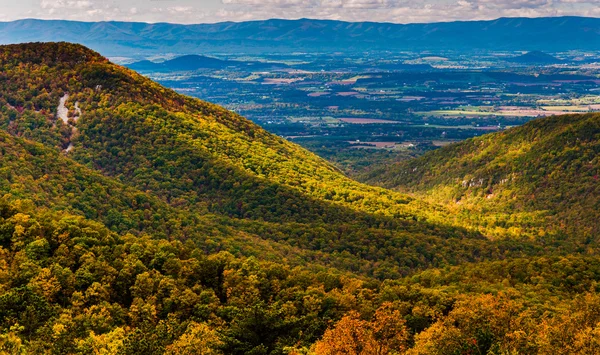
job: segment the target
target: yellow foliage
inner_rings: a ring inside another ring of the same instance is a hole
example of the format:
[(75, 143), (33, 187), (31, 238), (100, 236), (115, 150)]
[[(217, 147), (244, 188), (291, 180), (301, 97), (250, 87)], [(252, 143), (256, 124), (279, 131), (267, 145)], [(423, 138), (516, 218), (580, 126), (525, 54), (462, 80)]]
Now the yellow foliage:
[(191, 322), (183, 335), (172, 344), (166, 348), (165, 354), (170, 355), (218, 355), (223, 353), (218, 348), (222, 343), (216, 332), (207, 325), (202, 323)]
[(108, 333), (98, 335), (91, 331), (88, 337), (78, 342), (77, 346), (77, 350), (82, 353), (93, 355), (115, 355), (119, 353), (119, 350), (122, 345), (126, 335), (125, 329), (118, 327)]
[(321, 340), (316, 343), (313, 349), (316, 355), (336, 355), (340, 354), (355, 355), (378, 355), (399, 353), (403, 353), (407, 348), (409, 336), (404, 320), (399, 311), (393, 309), (390, 303), (385, 303), (376, 312), (371, 322), (361, 319), (359, 314), (355, 311), (351, 311), (338, 322), (335, 327), (327, 330)]

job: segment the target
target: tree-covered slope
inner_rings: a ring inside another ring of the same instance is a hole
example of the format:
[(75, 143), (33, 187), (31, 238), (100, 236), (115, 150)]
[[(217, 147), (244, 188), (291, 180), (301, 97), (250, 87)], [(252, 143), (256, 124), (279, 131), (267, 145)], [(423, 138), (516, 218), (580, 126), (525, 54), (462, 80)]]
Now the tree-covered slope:
[(490, 224), (502, 227), (511, 224), (525, 228), (565, 232), (571, 237), (581, 237), (588, 243), (595, 241), (600, 230), (597, 223), (600, 204), (600, 188), (598, 179), (600, 172), (600, 114), (556, 116), (538, 119), (519, 127), (472, 139), (433, 151), (417, 159), (400, 163), (395, 166), (378, 169), (366, 177), (368, 181), (439, 201), (465, 214), (484, 216)]
[(327, 271), (313, 272), (301, 267), (292, 268), (280, 262), (266, 262), (253, 258), (237, 258), (226, 252), (209, 255), (191, 241), (156, 239), (147, 236), (119, 235), (99, 223), (66, 213), (36, 208), (21, 201), (11, 202), (0, 198), (0, 352), (10, 354), (198, 354), (366, 354), (468, 354), (472, 353), (597, 354), (600, 298), (597, 293), (600, 276), (600, 263), (597, 257), (544, 257), (491, 262), (430, 270), (399, 280), (365, 281)]
[[(278, 261), (292, 265), (300, 265), (316, 270), (327, 268), (338, 271), (380, 278), (394, 278), (423, 267), (456, 264), (460, 262), (502, 258), (508, 253), (515, 256), (544, 253), (544, 249), (539, 246), (521, 244), (511, 241), (491, 242), (479, 235), (456, 228), (443, 228), (423, 223), (396, 223), (392, 220), (373, 219), (382, 226), (364, 224), (369, 217), (352, 210), (337, 209), (337, 213), (349, 221), (302, 223), (295, 222), (279, 223), (239, 219), (169, 204), (148, 190), (144, 191), (127, 185), (116, 179), (105, 176), (65, 156), (60, 152), (31, 141), (0, 132), (0, 192), (7, 200), (57, 211), (64, 211), (103, 223), (113, 231), (121, 234), (150, 235), (155, 238), (189, 241), (206, 253), (227, 251), (237, 256), (255, 256), (263, 260)], [(353, 215), (356, 221), (350, 221)]]
[(271, 234), (265, 233), (260, 236), (253, 234), (250, 227), (237, 226), (233, 221), (225, 217), (208, 214), (200, 214), (173, 207), (150, 193), (125, 185), (117, 180), (103, 175), (68, 158), (59, 152), (30, 141), (0, 132), (0, 193), (6, 201), (33, 209), (42, 209), (65, 212), (102, 223), (113, 231), (121, 234), (148, 235), (158, 239), (189, 241), (208, 253), (227, 251), (237, 255), (258, 255), (265, 260), (282, 260), (287, 263), (307, 265), (307, 259), (317, 268), (331, 265), (331, 261), (339, 258), (324, 258), (308, 248), (303, 249), (279, 243), (274, 240), (267, 240)]
[[(412, 192), (429, 191), (417, 197), (364, 185), (349, 179), (320, 158), (217, 106), (176, 94), (78, 45), (50, 43), (0, 47), (0, 349), (0, 353), (21, 354), (298, 354), (551, 354), (598, 353), (600, 264), (591, 219), (596, 213), (584, 209), (597, 202), (591, 183), (596, 179), (598, 115), (559, 116), (434, 152), (400, 170), (414, 174), (403, 180)], [(576, 217), (584, 222), (568, 230), (557, 222), (572, 223)], [(569, 192), (586, 196), (578, 205)], [(456, 160), (439, 165), (442, 157)], [(461, 175), (458, 191), (452, 183)], [(560, 200), (569, 208), (558, 209)]]
[[(272, 259), (286, 255), (292, 264), (315, 264), (382, 278), (398, 277), (420, 268), (548, 252), (545, 246), (518, 240), (489, 241), (484, 235), (445, 221), (446, 211), (401, 194), (360, 184), (346, 177), (319, 157), (262, 129), (244, 118), (211, 104), (177, 94), (129, 70), (112, 64), (97, 54), (78, 45), (49, 43), (0, 47), (0, 62), (4, 69), (0, 74), (0, 127), (41, 153), (39, 157), (21, 166), (22, 160), (4, 160), (6, 171), (18, 175), (35, 170), (34, 181), (56, 163), (62, 166), (48, 173), (43, 195), (37, 195), (25, 184), (22, 190), (23, 197), (56, 209), (68, 207), (88, 218), (103, 222), (116, 232), (145, 232), (164, 237), (179, 238), (180, 232), (169, 235), (168, 230), (203, 231), (207, 225), (220, 231), (221, 239), (209, 235), (207, 251), (223, 249), (242, 255), (257, 255), (263, 252)], [(102, 194), (94, 195), (94, 183), (87, 179), (96, 176), (103, 179), (95, 185), (119, 184), (121, 190), (113, 189), (112, 201)], [(64, 196), (66, 181), (81, 175), (87, 177), (80, 194)], [(160, 229), (146, 227), (144, 220), (155, 214), (161, 215)], [(154, 201), (154, 207), (145, 212), (131, 198)], [(6, 150), (13, 145), (12, 137), (6, 136)], [(4, 192), (16, 193), (10, 185), (5, 185)], [(60, 112), (68, 111), (66, 120), (58, 118)], [(196, 232), (196, 241), (207, 237)], [(81, 204), (81, 198), (97, 200)], [(18, 157), (32, 153), (12, 152)], [(85, 173), (70, 171), (68, 165)], [(44, 147), (30, 142), (41, 142)]]
[[(4, 105), (3, 126), (11, 133), (40, 141), (49, 146), (66, 148), (71, 142), (74, 146), (69, 155), (93, 168), (121, 179), (126, 183), (154, 191), (168, 200), (185, 199), (177, 202), (195, 205), (201, 204), (228, 214), (243, 217), (280, 220), (288, 213), (293, 220), (311, 219), (329, 215), (323, 206), (314, 214), (314, 205), (307, 197), (365, 212), (398, 216), (411, 209), (404, 206), (411, 201), (406, 196), (359, 184), (345, 177), (323, 160), (296, 145), (270, 134), (251, 122), (223, 108), (177, 94), (129, 70), (112, 64), (95, 53), (76, 45), (62, 44), (30, 44), (2, 47), (3, 55), (0, 59), (4, 69), (0, 88)], [(69, 114), (75, 117), (74, 130), (54, 118), (60, 97), (69, 94), (66, 104)], [(76, 103), (81, 116), (75, 110)]]

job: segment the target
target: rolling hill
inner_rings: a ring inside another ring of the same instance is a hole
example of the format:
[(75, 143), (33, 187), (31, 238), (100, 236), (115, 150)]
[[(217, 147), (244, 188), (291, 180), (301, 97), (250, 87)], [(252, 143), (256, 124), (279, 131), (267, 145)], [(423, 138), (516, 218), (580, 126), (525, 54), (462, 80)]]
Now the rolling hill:
[(193, 55), (184, 56), (158, 63), (153, 62), (146, 60), (130, 64), (128, 67), (134, 70), (141, 71), (147, 70), (158, 71), (162, 70), (179, 71), (205, 69), (221, 69), (231, 65), (228, 61), (224, 61), (219, 59), (204, 56)]
[(560, 231), (568, 238), (582, 237), (588, 244), (596, 240), (599, 231), (597, 222), (600, 193), (598, 179), (600, 171), (600, 114), (593, 114), (556, 116), (534, 120), (522, 126), (472, 139), (431, 152), (418, 159), (375, 170), (366, 177), (368, 181), (440, 202), (458, 211), (463, 215), (488, 215), (490, 226), (502, 226), (520, 219), (523, 224), (533, 228)]
[[(508, 239), (492, 243), (471, 226), (452, 221), (444, 210), (402, 194), (361, 184), (346, 177), (324, 160), (292, 143), (271, 134), (249, 121), (220, 107), (175, 93), (130, 70), (112, 64), (96, 53), (77, 45), (50, 43), (0, 47), (0, 57), (5, 69), (0, 86), (2, 105), (1, 127), (14, 136), (44, 144), (47, 149), (61, 151), (65, 159), (84, 166), (114, 182), (142, 192), (173, 210), (172, 220), (187, 220), (199, 215), (218, 220), (215, 224), (230, 226), (242, 240), (246, 234), (280, 244), (316, 255), (322, 253), (324, 265), (379, 278), (398, 277), (420, 268), (497, 258), (510, 251), (516, 256), (543, 253), (543, 247)], [(157, 233), (132, 219), (133, 209), (122, 208), (70, 207), (85, 217), (103, 222), (116, 232)], [(66, 123), (55, 116), (61, 101), (71, 118)], [(41, 194), (35, 200), (55, 207), (54, 197)], [(48, 184), (63, 186), (61, 179), (75, 174), (48, 174), (60, 180)], [(197, 222), (182, 222), (182, 226), (194, 229)], [(7, 170), (19, 172), (33, 170), (12, 167), (8, 165)], [(226, 249), (236, 254), (236, 241)], [(104, 199), (92, 202), (98, 206), (106, 203)], [(154, 207), (145, 216), (154, 215)], [(30, 194), (23, 197), (33, 199), (35, 195)], [(4, 192), (12, 192), (8, 184)], [(44, 190), (59, 192), (48, 187)], [(214, 248), (225, 247), (217, 243)], [(164, 229), (159, 234), (166, 237)]]
[(356, 23), (337, 21), (304, 19), (298, 20), (273, 20), (230, 23), (183, 25), (163, 23), (97, 22), (48, 21), (31, 19), (0, 23), (0, 43), (5, 44), (39, 41), (67, 41), (83, 44), (109, 56), (146, 56), (158, 53), (188, 54), (193, 53), (234, 53), (253, 51), (258, 53), (317, 52), (337, 52), (383, 50), (428, 50), (432, 51), (451, 50), (461, 51), (484, 50), (539, 50), (549, 52), (572, 50), (595, 50), (600, 32), (600, 19), (576, 17), (552, 17), (548, 18), (502, 18), (494, 20), (421, 24), (399, 24), (366, 22)]
[(246, 62), (230, 60), (222, 60), (205, 56), (195, 55), (185, 55), (162, 62), (153, 62), (146, 60), (133, 63), (127, 65), (128, 68), (138, 71), (149, 71), (156, 72), (165, 71), (169, 72), (176, 71), (192, 71), (204, 69), (213, 69), (217, 70), (229, 67), (235, 67), (239, 69), (259, 70), (283, 68), (288, 66), (284, 64), (275, 64), (250, 61)]
[[(600, 265), (593, 225), (595, 196), (598, 115), (567, 116), (536, 121), (517, 129), (472, 140), (431, 153), (413, 163), (410, 194), (364, 185), (348, 178), (319, 157), (216, 105), (180, 95), (79, 45), (64, 43), (32, 43), (0, 47), (0, 254), (0, 352), (14, 353), (109, 354), (284, 354), (395, 353), (418, 354), (463, 353), (552, 353), (557, 347), (567, 353), (593, 353), (598, 327)], [(487, 207), (457, 210), (455, 205), (440, 203), (462, 172), (473, 175), (462, 201), (469, 206), (471, 196), (490, 202)], [(510, 216), (502, 188), (490, 192), (481, 182), (508, 176), (510, 170), (515, 179), (503, 183), (528, 200), (512, 202), (522, 215), (502, 221), (498, 216)], [(540, 210), (542, 203), (554, 208), (556, 216)], [(562, 228), (557, 217), (565, 217), (572, 228)], [(435, 165), (454, 157), (459, 164)], [(397, 179), (384, 182), (397, 187)]]
[(563, 63), (563, 61), (553, 56), (543, 52), (539, 51), (531, 51), (519, 56), (508, 59), (512, 62), (527, 65), (533, 65), (538, 64), (536, 65), (558, 64)]

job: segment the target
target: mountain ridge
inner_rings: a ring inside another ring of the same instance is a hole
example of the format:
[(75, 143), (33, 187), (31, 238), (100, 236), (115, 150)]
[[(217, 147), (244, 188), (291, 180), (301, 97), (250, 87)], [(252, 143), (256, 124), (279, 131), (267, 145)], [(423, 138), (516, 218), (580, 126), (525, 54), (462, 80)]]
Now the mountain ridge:
[[(596, 234), (545, 232), (539, 219), (498, 220), (498, 209), (471, 209), (471, 219), (440, 200), (456, 191), (437, 192), (438, 201), (361, 184), (346, 177), (326, 161), (223, 108), (170, 90), (81, 46), (67, 43), (35, 43), (0, 47), (0, 225), (0, 351), (14, 353), (133, 354), (334, 355), (339, 353), (429, 355), (475, 353), (556, 354), (596, 353), (600, 316), (600, 258)], [(415, 186), (459, 181), (462, 171), (472, 171), (472, 189), (460, 196), (466, 205), (470, 194), (488, 201), (489, 185), (478, 184), (483, 175), (492, 184), (512, 170), (525, 172), (540, 193), (547, 191), (546, 201), (572, 201), (586, 194), (573, 194), (582, 185), (594, 204), (596, 172), (600, 146), (600, 121), (598, 114), (545, 118), (496, 135), (489, 135), (426, 154), (423, 159), (409, 162)], [(422, 172), (423, 162), (440, 162), (435, 154), (467, 159)], [(557, 182), (566, 187), (564, 195), (555, 195)], [(515, 160), (524, 164), (508, 169), (504, 163)], [(72, 120), (62, 121), (65, 109)], [(580, 218), (596, 217), (594, 211)]]
[[(195, 214), (214, 216), (233, 229), (292, 247), (336, 256), (330, 261), (343, 269), (385, 277), (396, 277), (429, 264), (443, 265), (465, 258), (473, 261), (499, 255), (505, 250), (512, 250), (517, 255), (542, 252), (538, 247), (520, 245), (510, 240), (491, 242), (478, 232), (444, 219), (445, 212), (402, 194), (360, 184), (344, 176), (329, 163), (294, 144), (271, 134), (243, 117), (212, 104), (177, 94), (128, 69), (112, 64), (99, 56), (89, 63), (80, 61), (82, 46), (63, 43), (15, 45), (0, 47), (0, 61), (6, 69), (0, 79), (1, 104), (0, 127), (13, 135), (42, 143), (49, 149), (60, 150), (72, 144), (65, 156), (110, 179), (150, 195), (173, 209), (173, 214), (184, 213), (186, 221)], [(76, 134), (55, 116), (56, 106), (66, 91), (70, 94), (64, 105), (73, 114), (77, 103), (81, 114), (75, 124)], [(18, 52), (34, 57), (37, 50), (38, 60), (11, 62)], [(126, 208), (112, 212), (114, 216), (133, 213)], [(56, 61), (63, 56), (71, 61)], [(418, 249), (408, 245), (421, 245)]]
[(493, 218), (506, 221), (524, 213), (522, 217), (537, 228), (545, 228), (559, 230), (571, 237), (582, 236), (591, 238), (597, 234), (596, 213), (600, 199), (600, 191), (597, 181), (600, 170), (600, 163), (597, 158), (600, 151), (600, 113), (589, 113), (546, 117), (533, 120), (521, 126), (471, 139), (430, 152), (419, 158), (405, 162), (399, 162), (394, 166), (377, 169), (363, 178), (372, 183), (410, 193), (415, 197), (426, 196), (429, 200), (434, 199), (466, 215), (486, 211)]
[(272, 20), (189, 25), (162, 23), (94, 22), (84, 22), (53, 20), (21, 20), (0, 23), (0, 42), (5, 44), (37, 41), (65, 41), (78, 42), (101, 52), (105, 55), (148, 55), (160, 53), (188, 54), (193, 53), (235, 53), (239, 50), (261, 52), (268, 51), (282, 53), (293, 51), (332, 52), (347, 52), (351, 47), (354, 51), (383, 50), (540, 50), (552, 52), (574, 49), (594, 49), (593, 45), (600, 35), (600, 19), (581, 17), (549, 17), (545, 18), (502, 18), (494, 20), (466, 21), (420, 24), (402, 24), (363, 22), (354, 23), (331, 20)]

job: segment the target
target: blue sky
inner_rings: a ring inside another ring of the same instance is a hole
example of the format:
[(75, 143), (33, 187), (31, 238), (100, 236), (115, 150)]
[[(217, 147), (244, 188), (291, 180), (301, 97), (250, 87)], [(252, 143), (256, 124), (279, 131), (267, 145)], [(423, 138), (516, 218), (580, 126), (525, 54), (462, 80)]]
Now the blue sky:
[(426, 1), (410, 0), (17, 0), (0, 0), (0, 22), (22, 18), (66, 19), (87, 21), (116, 20), (154, 22), (197, 23), (228, 21), (238, 21), (273, 18), (300, 18), (304, 17), (356, 21), (380, 21), (402, 23), (487, 19), (524, 16), (529, 17), (573, 15), (600, 17), (600, 0), (430, 0)]

